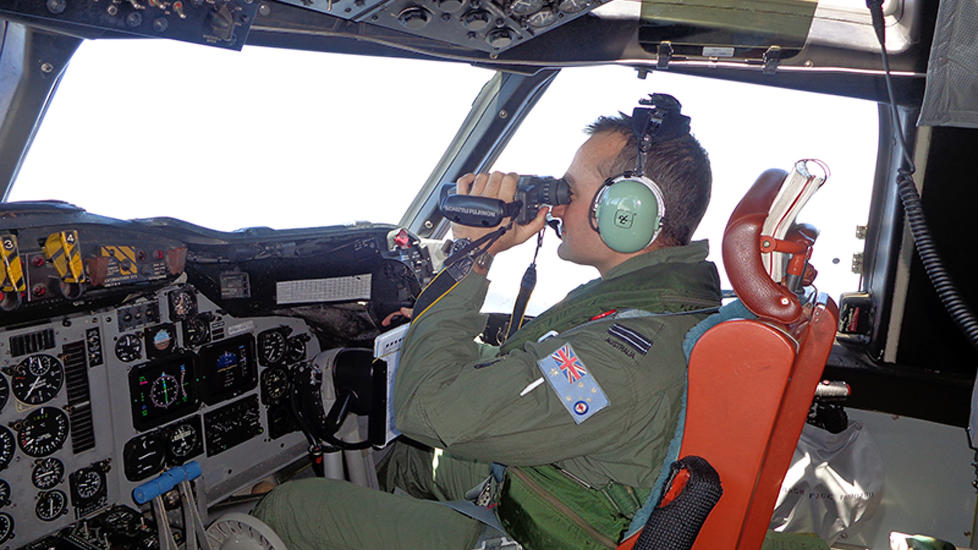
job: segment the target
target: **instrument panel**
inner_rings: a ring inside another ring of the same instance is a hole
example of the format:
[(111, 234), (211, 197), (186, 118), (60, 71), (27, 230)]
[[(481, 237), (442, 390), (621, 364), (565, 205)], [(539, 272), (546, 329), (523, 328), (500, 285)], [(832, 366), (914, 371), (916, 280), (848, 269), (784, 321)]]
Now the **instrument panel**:
[[(202, 502), (217, 502), (306, 454), (307, 444), (290, 404), (291, 377), (326, 347), (370, 341), (379, 329), (377, 319), (412, 299), (431, 273), (430, 257), (415, 244), (391, 246), (391, 226), (353, 229), (331, 228), (252, 234), (222, 234), (176, 221), (137, 223), (99, 218), (77, 210), (62, 209), (59, 216), (33, 216), (6, 216), (0, 208), (0, 238), (17, 240), (16, 254), (5, 256), (0, 290), (6, 303), (0, 310), (0, 549), (21, 547), (55, 533), (82, 531), (138, 507), (131, 490), (165, 470), (195, 459), (204, 471), (196, 486)], [(33, 297), (32, 285), (65, 290)], [(290, 249), (289, 261), (279, 261), (269, 250)], [(105, 282), (125, 271), (130, 279)], [(131, 264), (115, 257), (120, 248)], [(332, 256), (321, 254), (321, 246), (333, 251)], [(134, 531), (126, 537), (151, 536)], [(21, 271), (9, 267), (19, 259)]]
[[(163, 324), (151, 317), (140, 325), (119, 326), (120, 308), (69, 315), (53, 323), (3, 331), (0, 340), (0, 388), (9, 385), (9, 396), (0, 412), (0, 499), (0, 531), (8, 523), (18, 546), (43, 535), (117, 503), (135, 507), (130, 494), (133, 488), (170, 467), (197, 459), (202, 465), (208, 500), (219, 500), (240, 486), (274, 470), (275, 466), (303, 455), (306, 439), (296, 429), (281, 428), (280, 412), (267, 413), (273, 397), (284, 392), (269, 380), (263, 402), (259, 388), (259, 369), (267, 380), (311, 359), (320, 350), (305, 321), (282, 317), (238, 319), (219, 313), (219, 308), (186, 284), (178, 284), (139, 299), (134, 305), (145, 307), (149, 301), (159, 306)], [(257, 332), (287, 331), (295, 337), (305, 337), (303, 353), (294, 353), (287, 362), (284, 354), (273, 375), (264, 374), (270, 369), (259, 366), (255, 344)], [(16, 356), (10, 353), (10, 340), (49, 330), (53, 332), (52, 349)], [(170, 316), (170, 295), (193, 296), (202, 308), (180, 321)], [(97, 366), (88, 361), (92, 341), (108, 349)], [(181, 325), (193, 318), (209, 337), (204, 341)], [(279, 441), (271, 445), (273, 431)]]

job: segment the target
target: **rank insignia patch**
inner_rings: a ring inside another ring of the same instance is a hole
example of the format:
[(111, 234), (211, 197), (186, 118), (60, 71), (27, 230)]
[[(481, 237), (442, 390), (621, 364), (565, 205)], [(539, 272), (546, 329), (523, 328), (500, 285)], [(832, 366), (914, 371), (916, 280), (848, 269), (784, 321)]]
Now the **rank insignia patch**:
[(653, 343), (651, 340), (634, 330), (615, 322), (608, 330), (609, 333), (630, 346), (643, 355), (647, 354)]
[(571, 415), (575, 422), (579, 424), (609, 404), (608, 400), (599, 384), (569, 343), (563, 345), (551, 354), (537, 361), (537, 365), (565, 408)]

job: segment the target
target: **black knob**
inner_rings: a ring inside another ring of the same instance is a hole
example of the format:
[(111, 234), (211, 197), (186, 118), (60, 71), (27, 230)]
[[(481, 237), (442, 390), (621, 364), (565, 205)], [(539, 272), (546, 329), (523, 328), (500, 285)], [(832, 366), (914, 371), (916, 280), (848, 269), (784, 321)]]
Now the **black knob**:
[(398, 19), (404, 27), (410, 30), (418, 30), (424, 27), (430, 20), (430, 15), (428, 11), (420, 7), (411, 7), (404, 10), (399, 14)]
[(462, 23), (469, 31), (480, 31), (488, 26), (492, 16), (487, 10), (473, 10), (466, 13), (462, 16)]
[(67, 6), (67, 0), (47, 0), (46, 5), (49, 12), (55, 15), (59, 15), (65, 11)]
[(454, 13), (461, 9), (463, 5), (463, 0), (441, 0), (439, 3), (439, 8), (443, 11), (449, 13)]
[(487, 41), (493, 48), (504, 48), (509, 46), (513, 41), (513, 33), (509, 28), (503, 27), (495, 29), (488, 34)]

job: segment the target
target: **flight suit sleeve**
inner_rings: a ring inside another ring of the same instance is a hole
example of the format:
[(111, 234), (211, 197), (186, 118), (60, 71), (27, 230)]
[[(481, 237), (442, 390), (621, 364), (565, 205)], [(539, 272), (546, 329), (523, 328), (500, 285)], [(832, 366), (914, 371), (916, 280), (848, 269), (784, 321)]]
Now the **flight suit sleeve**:
[[(607, 326), (581, 327), (539, 342), (527, 343), (520, 349), (487, 361), (473, 338), (483, 329), (486, 317), (478, 313), (489, 283), (479, 274), (470, 274), (414, 322), (405, 339), (395, 387), (396, 426), (406, 435), (425, 444), (446, 449), (458, 456), (513, 465), (544, 464), (595, 453), (613, 453), (616, 446), (636, 435), (647, 421), (648, 403), (664, 391), (674, 398), (664, 400), (671, 409), (663, 413), (674, 418), (676, 403), (684, 382), (684, 363), (670, 365), (655, 354), (630, 353), (608, 343)], [(563, 401), (571, 401), (552, 387), (538, 363), (561, 349), (572, 349), (590, 378), (597, 383), (608, 403), (579, 423)], [(643, 323), (643, 334), (651, 340), (656, 337), (654, 319)], [(650, 369), (637, 384), (636, 373), (639, 368)]]

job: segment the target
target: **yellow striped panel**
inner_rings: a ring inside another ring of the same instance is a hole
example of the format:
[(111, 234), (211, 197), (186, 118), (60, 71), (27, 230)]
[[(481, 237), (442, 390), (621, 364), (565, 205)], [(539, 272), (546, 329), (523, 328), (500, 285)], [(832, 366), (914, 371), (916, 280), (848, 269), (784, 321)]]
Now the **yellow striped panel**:
[(69, 283), (80, 283), (85, 282), (84, 266), (81, 257), (77, 230), (68, 230), (51, 234), (46, 240), (43, 249), (46, 256), (52, 262), (62, 281)]
[(22, 291), (26, 291), (26, 283), (24, 277), (23, 268), (19, 252), (16, 236), (10, 234), (0, 235), (0, 257), (2, 255), (3, 269), (0, 273), (0, 289), (5, 292)]
[(118, 262), (119, 275), (138, 275), (138, 267), (136, 261), (136, 249), (132, 246), (124, 246), (106, 245), (101, 247), (101, 255), (113, 258)]

